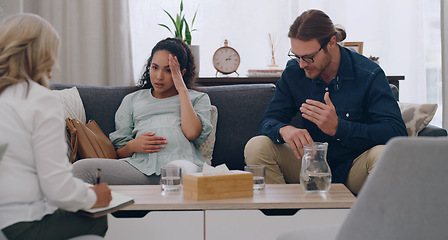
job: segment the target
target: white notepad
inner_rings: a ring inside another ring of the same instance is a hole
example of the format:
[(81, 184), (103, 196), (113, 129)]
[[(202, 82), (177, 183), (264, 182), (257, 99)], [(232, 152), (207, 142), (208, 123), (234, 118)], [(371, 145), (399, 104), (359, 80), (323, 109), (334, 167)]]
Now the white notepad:
[(95, 218), (103, 216), (109, 213), (112, 213), (133, 203), (134, 203), (134, 201), (132, 197), (125, 195), (119, 193), (111, 190), (112, 200), (109, 205), (109, 206), (103, 208), (99, 208), (83, 209), (78, 211), (77, 213)]

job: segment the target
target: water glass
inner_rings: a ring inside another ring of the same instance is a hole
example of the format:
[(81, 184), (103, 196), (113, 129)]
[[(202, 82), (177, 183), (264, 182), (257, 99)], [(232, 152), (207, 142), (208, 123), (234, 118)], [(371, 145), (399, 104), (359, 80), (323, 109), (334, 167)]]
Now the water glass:
[(161, 168), (161, 187), (163, 191), (179, 191), (181, 188), (181, 183), (182, 171), (180, 167), (174, 166), (170, 165), (172, 166), (165, 166)]
[(253, 174), (253, 189), (256, 190), (264, 190), (265, 188), (265, 166), (263, 165), (248, 165), (244, 167), (244, 170)]

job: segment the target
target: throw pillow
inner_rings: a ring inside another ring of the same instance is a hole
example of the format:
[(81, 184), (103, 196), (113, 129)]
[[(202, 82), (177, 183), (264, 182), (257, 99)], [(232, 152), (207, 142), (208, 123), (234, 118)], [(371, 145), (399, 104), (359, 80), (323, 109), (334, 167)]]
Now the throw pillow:
[(428, 125), (433, 118), (436, 112), (437, 108), (437, 104), (418, 104), (398, 102), (404, 122), (405, 123), (407, 132), (409, 136), (418, 136), (418, 133)]
[[(64, 109), (64, 119), (71, 118), (76, 119), (85, 124), (86, 122), (86, 116), (84, 107), (80, 96), (78, 91), (76, 87), (72, 87), (72, 88), (60, 90), (51, 90), (57, 96), (59, 100), (62, 104)], [(70, 135), (67, 131), (66, 136), (66, 140), (68, 148), (67, 155), (70, 158), (72, 151), (70, 143)]]
[(6, 151), (8, 144), (9, 143), (3, 143), (5, 144), (0, 144), (0, 161), (3, 157), (3, 156)]
[(198, 146), (205, 159), (207, 163), (207, 164), (211, 166), (211, 163), (214, 146), (215, 140), (216, 128), (218, 116), (218, 112), (216, 106), (212, 105), (211, 108), (211, 122), (213, 127), (211, 133), (205, 142)]

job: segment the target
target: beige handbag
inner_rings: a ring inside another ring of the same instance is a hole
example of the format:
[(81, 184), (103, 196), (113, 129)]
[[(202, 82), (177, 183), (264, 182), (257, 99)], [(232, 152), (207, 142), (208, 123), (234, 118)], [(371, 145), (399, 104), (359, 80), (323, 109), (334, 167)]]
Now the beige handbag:
[(116, 159), (118, 158), (115, 149), (113, 145), (109, 139), (94, 120), (90, 120), (86, 125), (75, 119), (67, 118), (66, 121), (67, 128), (70, 134), (70, 139), (72, 151), (70, 158), (71, 164), (80, 159), (89, 158), (101, 158)]

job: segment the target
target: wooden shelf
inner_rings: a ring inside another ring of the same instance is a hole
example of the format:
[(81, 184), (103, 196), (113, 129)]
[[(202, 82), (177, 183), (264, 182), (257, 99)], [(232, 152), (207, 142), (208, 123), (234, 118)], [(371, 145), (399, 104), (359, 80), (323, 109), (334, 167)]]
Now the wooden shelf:
[(278, 81), (280, 77), (252, 77), (243, 76), (239, 77), (199, 77), (198, 80), (198, 84), (205, 86), (221, 85), (240, 84), (244, 84), (265, 83), (274, 83), (274, 84)]
[[(275, 84), (279, 79), (281, 77), (252, 77), (242, 76), (240, 77), (199, 77), (197, 83), (203, 86), (229, 85), (234, 84), (245, 84), (266, 83), (271, 83)], [(389, 83), (396, 85), (398, 89), (399, 87), (399, 81), (405, 79), (405, 76), (387, 76)]]
[(396, 86), (397, 86), (398, 90), (399, 88), (399, 81), (401, 80), (405, 80), (405, 76), (386, 76), (390, 84), (392, 84)]

